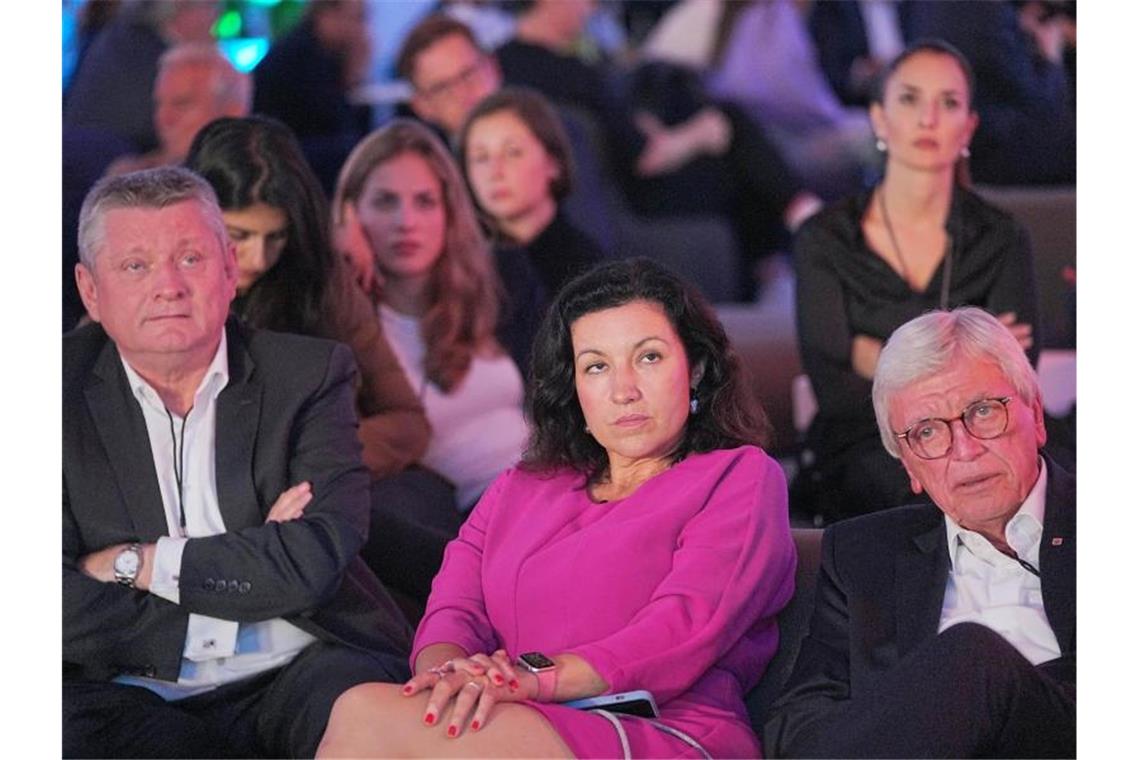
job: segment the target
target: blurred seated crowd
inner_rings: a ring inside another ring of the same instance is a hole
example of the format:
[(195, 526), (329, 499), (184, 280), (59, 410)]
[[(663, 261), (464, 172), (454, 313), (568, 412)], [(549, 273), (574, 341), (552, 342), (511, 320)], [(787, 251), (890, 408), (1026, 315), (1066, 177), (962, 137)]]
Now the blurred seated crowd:
[[(1065, 421), (1046, 414), (1036, 372), (1044, 334), (1033, 243), (1024, 225), (974, 187), (1075, 187), (1075, 3), (1038, 0), (981, 3), (950, 0), (726, 0), (441, 2), (411, 24), (392, 53), (408, 97), (382, 116), (359, 96), (376, 54), (370, 32), (385, 3), (354, 0), (313, 1), (250, 73), (239, 72), (211, 38), (221, 3), (87, 0), (76, 70), (63, 98), (64, 562), (64, 756), (883, 756), (1072, 756), (1075, 752), (1075, 405)], [(818, 409), (802, 436), (802, 457), (781, 460), (749, 374), (716, 309), (762, 302), (784, 277), (792, 280), (794, 336)], [(793, 525), (826, 525), (812, 622), (782, 695), (758, 724), (743, 703), (782, 644), (777, 619), (797, 588)], [(649, 701), (651, 717), (624, 715), (620, 700)]]

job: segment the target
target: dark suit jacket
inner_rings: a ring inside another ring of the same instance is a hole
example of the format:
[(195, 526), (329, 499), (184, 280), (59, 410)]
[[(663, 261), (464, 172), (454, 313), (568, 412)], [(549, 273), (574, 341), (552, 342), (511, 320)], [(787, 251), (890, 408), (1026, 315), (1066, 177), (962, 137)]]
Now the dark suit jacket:
[[(144, 418), (130, 389), (116, 347), (97, 323), (64, 336), (63, 357), (63, 658), (66, 674), (104, 680), (122, 672), (177, 680), (190, 612), (247, 623), (281, 616), (324, 641), (337, 641), (363, 650), (407, 653), (411, 630), (381, 584), (357, 556), (367, 534), (369, 518), (369, 476), (362, 463), (353, 402), (355, 370), (349, 349), (331, 341), (247, 329), (232, 321), (226, 326), (230, 380), (216, 401), (216, 487), (227, 533), (188, 540), (182, 559), (178, 606), (150, 593), (92, 580), (76, 568), (80, 556), (123, 541), (153, 542), (168, 532)], [(264, 524), (269, 508), (283, 490), (304, 480), (312, 482), (314, 496), (301, 520)]]
[[(821, 566), (812, 621), (784, 693), (773, 707), (765, 728), (765, 748), (776, 757), (794, 753), (799, 739), (828, 730), (827, 710), (870, 690), (876, 679), (924, 641), (937, 635), (947, 576), (950, 566), (943, 513), (931, 503), (893, 509), (843, 521), (827, 529), (822, 540)], [(1048, 459), (1045, 516), (1039, 558), (1045, 612), (1065, 658), (1071, 659), (1075, 671), (1076, 641), (1076, 511), (1075, 477)]]

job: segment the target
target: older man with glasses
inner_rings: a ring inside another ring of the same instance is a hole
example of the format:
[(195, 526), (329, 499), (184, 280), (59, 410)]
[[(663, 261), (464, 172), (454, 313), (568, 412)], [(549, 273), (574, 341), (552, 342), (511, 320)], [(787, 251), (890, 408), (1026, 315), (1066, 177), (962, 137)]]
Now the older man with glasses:
[(924, 494), (932, 503), (906, 506), (837, 523), (823, 535), (821, 574), (812, 622), (784, 694), (770, 714), (765, 733), (767, 753), (779, 756), (976, 757), (1075, 757), (1076, 651), (1076, 477), (1039, 453), (1046, 440), (1041, 394), (1033, 371), (1016, 340), (998, 320), (979, 308), (927, 313), (898, 328), (884, 347), (874, 380), (873, 400), (883, 444), (906, 468), (914, 494)]

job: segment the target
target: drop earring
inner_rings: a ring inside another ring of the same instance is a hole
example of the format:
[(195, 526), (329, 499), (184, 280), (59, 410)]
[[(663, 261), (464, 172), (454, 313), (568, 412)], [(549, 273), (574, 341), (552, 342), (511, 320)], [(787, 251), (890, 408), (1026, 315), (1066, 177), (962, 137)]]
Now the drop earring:
[(695, 395), (691, 398), (689, 406), (691, 415), (695, 415), (699, 409), (699, 400)]

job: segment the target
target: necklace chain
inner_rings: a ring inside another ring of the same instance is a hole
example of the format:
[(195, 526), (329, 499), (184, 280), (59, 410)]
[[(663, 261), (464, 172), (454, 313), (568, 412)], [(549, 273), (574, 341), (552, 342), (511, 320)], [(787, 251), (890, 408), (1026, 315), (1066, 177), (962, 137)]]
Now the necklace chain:
[(892, 224), (887, 209), (885, 201), (885, 194), (880, 186), (877, 192), (881, 214), (891, 243), (900, 266), (902, 278), (907, 283), (908, 287), (913, 287), (910, 277), (908, 268), (904, 259)]

